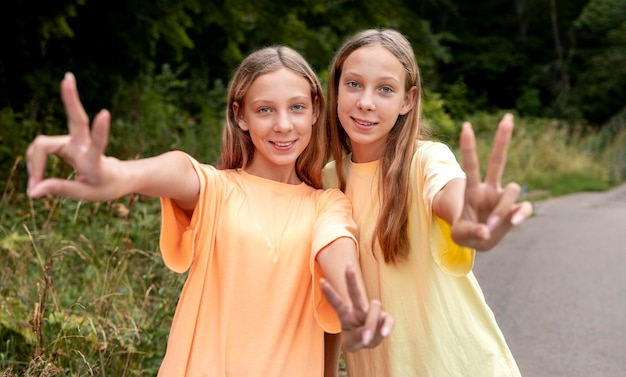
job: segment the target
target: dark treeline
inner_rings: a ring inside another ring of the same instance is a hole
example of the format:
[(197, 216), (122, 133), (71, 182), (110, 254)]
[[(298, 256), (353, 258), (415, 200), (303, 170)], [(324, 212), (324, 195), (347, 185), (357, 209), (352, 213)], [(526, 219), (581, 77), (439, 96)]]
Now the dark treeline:
[[(496, 0), (477, 2), (454, 0), (409, 1), (405, 0), (336, 0), (332, 1), (306, 0), (299, 2), (276, 0), (222, 0), (218, 1), (180, 0), (143, 1), (137, 0), (4, 0), (0, 6), (0, 27), (2, 38), (0, 53), (0, 108), (37, 125), (20, 135), (28, 140), (37, 132), (61, 132), (63, 125), (55, 122), (59, 114), (58, 84), (64, 72), (71, 69), (77, 75), (82, 97), (88, 109), (113, 108), (121, 102), (132, 102), (128, 92), (141, 77), (159, 72), (164, 64), (168, 64), (178, 77), (190, 83), (187, 94), (179, 97), (180, 105), (193, 116), (208, 91), (227, 82), (231, 71), (245, 54), (262, 45), (281, 43), (294, 47), (303, 53), (323, 79), (333, 52), (349, 34), (366, 27), (393, 27), (407, 35), (414, 45), (426, 89), (442, 96), (445, 111), (455, 120), (475, 112), (511, 109), (523, 116), (555, 117), (598, 128), (616, 117), (624, 117), (626, 100), (626, 0)], [(9, 133), (4, 121), (2, 134)]]

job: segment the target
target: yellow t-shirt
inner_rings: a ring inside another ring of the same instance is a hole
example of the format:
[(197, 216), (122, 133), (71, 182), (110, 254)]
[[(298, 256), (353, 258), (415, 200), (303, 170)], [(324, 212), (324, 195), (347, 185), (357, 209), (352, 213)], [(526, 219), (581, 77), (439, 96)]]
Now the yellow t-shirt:
[(201, 182), (200, 198), (191, 219), (169, 199), (162, 198), (162, 226), (160, 244), (165, 264), (175, 272), (189, 272), (174, 315), (165, 356), (158, 375), (165, 377), (230, 376), (234, 377), (263, 376), (308, 376), (321, 377), (323, 373), (323, 332), (340, 332), (340, 321), (321, 291), (319, 281), (321, 270), (315, 259), (319, 250), (340, 237), (348, 237), (354, 240), (355, 225), (352, 219), (350, 201), (338, 190), (316, 190), (304, 184), (290, 185), (250, 175), (242, 170), (218, 170), (208, 165), (201, 165), (190, 157)]
[[(383, 309), (395, 317), (395, 327), (389, 338), (376, 348), (345, 354), (349, 375), (357, 377), (489, 377), (520, 376), (519, 370), (472, 271), (475, 250), (457, 246), (450, 238), (450, 227), (446, 222), (432, 215), (431, 207), (434, 196), (452, 179), (465, 176), (454, 155), (445, 144), (427, 141), (419, 142), (412, 162), (410, 179), (412, 183), (409, 223), (411, 248), (407, 259), (397, 264), (386, 264), (378, 246), (373, 251), (371, 239), (379, 212), (377, 162), (358, 164), (352, 163), (349, 155), (345, 160), (344, 170), (347, 178), (346, 194), (353, 202), (353, 216), (359, 228), (360, 262), (369, 298), (381, 300)], [(337, 187), (334, 162), (325, 167), (324, 178), (328, 187)]]

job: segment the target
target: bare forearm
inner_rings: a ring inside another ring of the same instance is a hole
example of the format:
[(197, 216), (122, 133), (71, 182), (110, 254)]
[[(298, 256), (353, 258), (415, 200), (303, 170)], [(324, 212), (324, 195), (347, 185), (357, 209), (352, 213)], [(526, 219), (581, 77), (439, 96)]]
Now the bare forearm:
[(169, 152), (158, 156), (137, 160), (119, 161), (123, 172), (120, 176), (122, 180), (123, 194), (135, 193), (155, 197), (169, 197), (182, 204), (193, 202), (197, 199), (199, 188), (198, 178), (189, 160), (182, 152)]
[(465, 179), (460, 178), (456, 178), (447, 183), (435, 196), (432, 207), (433, 214), (446, 221), (447, 223), (452, 225), (461, 215), (463, 209), (463, 205), (465, 192)]
[[(318, 253), (317, 260), (324, 273), (327, 280), (346, 301), (350, 299), (346, 282), (345, 275), (346, 267), (350, 265), (354, 268), (356, 275), (360, 291), (365, 295), (364, 285), (362, 279), (362, 275), (360, 270), (356, 245), (352, 239), (346, 237), (342, 237), (331, 243)], [(363, 297), (364, 302), (368, 302), (367, 297)]]

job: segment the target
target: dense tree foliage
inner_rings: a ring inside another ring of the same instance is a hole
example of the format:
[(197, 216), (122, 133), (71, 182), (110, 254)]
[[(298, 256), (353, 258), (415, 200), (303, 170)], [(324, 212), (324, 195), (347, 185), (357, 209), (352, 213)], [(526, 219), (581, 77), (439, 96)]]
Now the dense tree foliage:
[(487, 2), (468, 2), (457, 0), (404, 1), (348, 0), (287, 2), (274, 0), (244, 1), (161, 0), (156, 2), (136, 0), (33, 0), (29, 1), (7, 0), (0, 5), (0, 27), (3, 47), (0, 51), (0, 109), (5, 109), (3, 119), (35, 120), (37, 125), (20, 135), (28, 139), (36, 132), (60, 131), (63, 127), (45, 119), (59, 119), (58, 83), (64, 71), (71, 70), (78, 76), (83, 99), (88, 109), (118, 106), (121, 113), (135, 111), (136, 88), (142, 76), (157, 74), (166, 63), (189, 85), (175, 100), (193, 116), (200, 111), (207, 92), (226, 83), (233, 68), (245, 54), (262, 45), (281, 43), (291, 45), (302, 52), (324, 79), (327, 66), (335, 50), (349, 34), (366, 27), (393, 27), (405, 33), (413, 43), (423, 74), (425, 87), (440, 98), (449, 115), (458, 120), (474, 112), (513, 109), (523, 115), (560, 117), (599, 127), (625, 111), (626, 95), (626, 0), (494, 0)]

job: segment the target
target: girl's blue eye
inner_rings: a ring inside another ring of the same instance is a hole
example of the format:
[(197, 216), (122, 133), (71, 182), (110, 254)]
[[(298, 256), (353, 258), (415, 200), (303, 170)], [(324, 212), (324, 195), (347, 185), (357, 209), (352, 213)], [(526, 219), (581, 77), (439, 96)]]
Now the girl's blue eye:
[(347, 81), (347, 86), (354, 88), (356, 88), (360, 85), (357, 82), (353, 81), (349, 81), (348, 83)]
[(392, 93), (393, 91), (394, 90), (390, 87), (386, 86), (384, 87), (382, 87), (381, 90), (383, 93)]
[(263, 107), (259, 109), (258, 112), (262, 113), (266, 113), (271, 111), (270, 108), (266, 107)]
[(298, 105), (294, 105), (293, 108), (295, 110), (304, 110), (305, 108), (305, 106), (301, 104), (296, 104)]

